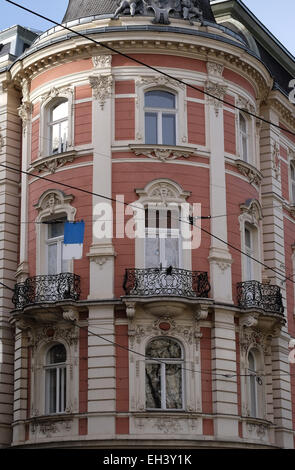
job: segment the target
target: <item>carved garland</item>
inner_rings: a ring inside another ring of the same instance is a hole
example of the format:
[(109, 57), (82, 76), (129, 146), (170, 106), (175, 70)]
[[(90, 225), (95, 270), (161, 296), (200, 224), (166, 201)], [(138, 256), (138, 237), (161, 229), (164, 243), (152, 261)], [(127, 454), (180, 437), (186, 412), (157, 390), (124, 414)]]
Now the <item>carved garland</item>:
[[(151, 324), (145, 325), (139, 324), (135, 326), (131, 321), (129, 328), (129, 335), (130, 345), (133, 347), (135, 343), (140, 344), (143, 338), (150, 336), (156, 337), (157, 336), (171, 336), (176, 335), (182, 337), (187, 343), (191, 345), (195, 342), (197, 346), (199, 341), (202, 336), (200, 332), (200, 328), (197, 322), (197, 318), (195, 319), (194, 326), (186, 325), (186, 326), (177, 324), (174, 319), (167, 315), (168, 316), (162, 316), (156, 320)], [(206, 318), (208, 311), (206, 308)]]
[(129, 145), (130, 149), (134, 152), (136, 156), (145, 156), (152, 159), (157, 160), (164, 163), (165, 162), (173, 160), (180, 158), (188, 158), (195, 153), (197, 149), (192, 149), (188, 148), (159, 146), (143, 145)]

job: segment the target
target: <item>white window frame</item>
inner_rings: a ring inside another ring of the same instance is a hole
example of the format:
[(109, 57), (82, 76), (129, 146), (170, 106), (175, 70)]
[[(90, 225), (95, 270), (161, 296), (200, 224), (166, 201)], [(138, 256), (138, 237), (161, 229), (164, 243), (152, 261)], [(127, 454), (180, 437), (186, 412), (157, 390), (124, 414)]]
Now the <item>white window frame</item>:
[[(144, 100), (147, 93), (154, 91), (161, 91), (173, 95), (175, 99), (175, 108), (170, 108), (144, 107), (144, 120), (146, 120), (146, 113), (151, 113), (156, 114), (157, 118), (157, 142), (152, 144), (146, 142), (146, 137), (144, 134), (144, 145), (168, 145), (175, 146), (177, 142), (178, 116), (178, 98), (176, 93), (174, 92), (157, 88), (153, 88), (145, 91), (144, 96)], [(163, 125), (162, 127), (163, 119), (163, 114), (167, 114), (175, 116), (175, 143), (167, 144), (163, 144)]]
[[(248, 382), (248, 386), (249, 406), (250, 416), (254, 418), (258, 418), (259, 405), (258, 400), (257, 385), (258, 387), (257, 378), (257, 369), (256, 358), (254, 353), (252, 349), (248, 353), (248, 375), (249, 373)], [(252, 356), (254, 364), (254, 369), (250, 369), (250, 358), (249, 360), (250, 355)]]
[[(241, 208), (243, 212), (239, 217), (241, 241), (241, 247), (242, 251), (248, 254), (245, 239), (245, 229), (247, 228), (251, 234), (252, 249), (250, 255), (259, 261), (262, 261), (263, 246), (262, 243), (262, 213), (260, 204), (257, 200), (253, 200), (248, 207), (241, 205)], [(261, 265), (253, 260), (250, 260), (251, 262), (253, 273), (253, 280), (261, 282), (262, 278), (262, 274)], [(247, 269), (249, 258), (245, 255), (241, 254), (242, 276), (242, 281), (248, 280)], [(252, 215), (255, 209), (256, 216)]]
[[(172, 337), (166, 337), (165, 336), (158, 338), (160, 337), (153, 338), (146, 344), (146, 349), (151, 342), (156, 339), (168, 339), (174, 341), (178, 343), (181, 349), (181, 359), (170, 358), (164, 358), (146, 359), (144, 364), (159, 364), (161, 373), (161, 408), (146, 408), (147, 411), (151, 410), (156, 411), (184, 411), (185, 407), (184, 384), (184, 352), (182, 344), (176, 339)], [(166, 408), (166, 364), (181, 364), (181, 388), (182, 408)], [(145, 391), (146, 389), (146, 379), (145, 381)]]
[[(61, 191), (49, 189), (43, 193), (35, 207), (36, 207), (39, 213), (35, 221), (36, 223), (36, 275), (48, 274), (47, 248), (48, 230), (48, 225), (44, 223), (53, 219), (66, 218), (67, 221), (75, 221), (76, 208), (71, 205), (71, 203), (74, 197), (71, 195), (67, 195)], [(68, 272), (73, 272), (74, 263), (71, 259), (68, 263)]]
[[(144, 266), (146, 267), (147, 263), (146, 256), (146, 239), (149, 238), (154, 239), (159, 238), (159, 266), (152, 266), (155, 267), (169, 267), (169, 263), (168, 265), (165, 264), (166, 258), (165, 254), (166, 250), (166, 238), (178, 238), (178, 256), (177, 265), (172, 267), (180, 268), (182, 263), (181, 250), (182, 241), (180, 228), (169, 228), (161, 227), (157, 228), (152, 226), (145, 227), (145, 234), (144, 257)], [(157, 206), (153, 207), (154, 211), (159, 210), (160, 213), (164, 208), (165, 212), (171, 209), (171, 218), (173, 218), (173, 213), (177, 207), (179, 214), (180, 218), (180, 213), (179, 208), (173, 204), (170, 209), (169, 206), (167, 209), (162, 207), (158, 208)], [(172, 219), (171, 222), (172, 225)]]
[[(46, 364), (44, 368), (45, 374), (45, 414), (58, 414), (65, 413), (67, 406), (67, 397), (68, 393), (67, 384), (67, 355), (65, 362), (61, 363), (48, 364), (47, 359), (49, 353), (52, 348), (60, 344), (64, 347), (64, 345), (60, 343), (57, 343), (48, 348), (46, 355)], [(54, 411), (50, 411), (50, 377), (48, 373), (51, 370), (56, 370), (56, 379), (57, 383), (56, 390), (56, 405), (57, 409)], [(60, 401), (62, 406), (58, 410)], [(64, 381), (65, 383), (65, 396), (64, 393)], [(59, 386), (61, 381), (63, 382), (60, 388)], [(61, 394), (58, 392), (61, 387)], [(67, 352), (65, 347), (66, 354)]]
[[(239, 111), (239, 138), (240, 158), (241, 160), (247, 163), (251, 163), (250, 158), (250, 154), (249, 149), (250, 151), (249, 140), (249, 124), (248, 119), (243, 112)], [(241, 126), (241, 117), (245, 120), (246, 130), (246, 132), (242, 131)], [(247, 140), (246, 141), (246, 160), (244, 157), (244, 152), (243, 139)]]
[[(145, 144), (145, 93), (149, 91), (159, 90), (174, 94), (175, 98), (176, 124), (176, 146), (188, 146), (187, 114), (185, 86), (170, 83), (166, 85), (157, 85), (158, 77), (139, 77), (136, 81), (136, 97), (137, 95), (135, 111), (135, 144)], [(155, 146), (161, 144), (149, 144)], [(116, 142), (117, 146), (120, 142)], [(196, 147), (193, 144), (192, 147)]]
[[(55, 108), (64, 103), (68, 103), (68, 100), (66, 99), (59, 98), (58, 101), (54, 101), (48, 109), (48, 124), (47, 122), (48, 129), (47, 133), (49, 137), (49, 147), (48, 149), (49, 155), (54, 155), (66, 152), (68, 148), (68, 144), (69, 122), (69, 113), (66, 117), (58, 119), (54, 121), (51, 117), (52, 117), (52, 113)], [(58, 125), (59, 133), (59, 139), (58, 150), (54, 152), (53, 149), (53, 127)], [(61, 130), (61, 125), (67, 121), (67, 139), (65, 143), (62, 141)]]
[(74, 92), (73, 88), (66, 88), (54, 88), (46, 94), (41, 97), (40, 116), (39, 148), (39, 158), (50, 157), (58, 154), (51, 152), (51, 141), (50, 128), (49, 124), (51, 121), (50, 114), (51, 116), (51, 110), (58, 102), (67, 101), (68, 105), (68, 128), (67, 147), (66, 151), (70, 151), (74, 149)]
[[(245, 383), (246, 387), (246, 395), (247, 407), (249, 414), (249, 418), (258, 419), (265, 419), (266, 415), (266, 397), (265, 370), (265, 365), (264, 354), (261, 348), (257, 345), (251, 345), (247, 351), (246, 366), (247, 367), (246, 371), (247, 379)], [(255, 402), (256, 414), (254, 417), (252, 413), (252, 408), (253, 404), (252, 401), (253, 397), (251, 391), (251, 381), (253, 378), (249, 376), (251, 372), (253, 372), (253, 376), (255, 376)], [(255, 371), (251, 371), (249, 367), (249, 353), (251, 353), (254, 359)], [(260, 376), (262, 382), (260, 385), (257, 380)]]
[[(47, 229), (47, 236), (46, 240), (47, 252), (47, 264), (46, 262), (47, 269), (47, 273), (48, 275), (49, 265), (48, 259), (49, 257), (49, 246), (55, 244), (57, 245), (57, 273), (68, 272), (68, 267), (64, 272), (63, 268), (62, 251), (62, 246), (64, 238), (64, 234), (56, 237), (49, 238), (49, 227), (50, 220), (46, 221), (49, 222), (47, 225), (46, 223)], [(70, 263), (66, 262), (67, 266)], [(60, 217), (61, 220), (64, 217)]]
[[(139, 198), (134, 204), (139, 203), (143, 207), (153, 206), (160, 208), (168, 208), (170, 203), (171, 208), (180, 207), (186, 200), (191, 193), (187, 191), (184, 191), (180, 185), (169, 179), (156, 179), (147, 184), (144, 189), (136, 189), (136, 192)], [(182, 232), (182, 223), (181, 221), (177, 230), (179, 234), (179, 268), (191, 270), (192, 266), (191, 254), (191, 250), (187, 249), (183, 249), (183, 240), (181, 236)], [(145, 238), (139, 236), (135, 238), (135, 268), (145, 268)], [(159, 193), (163, 187), (169, 190), (170, 196), (166, 199), (165, 204), (163, 204), (163, 200)], [(154, 194), (158, 191), (157, 195)]]
[[(30, 403), (31, 415), (37, 418), (48, 414), (46, 398), (46, 381), (47, 355), (49, 350), (56, 344), (62, 344), (66, 350), (66, 404), (64, 412), (61, 414), (77, 413), (79, 404), (79, 349), (78, 344), (79, 330), (77, 326), (63, 325), (52, 327), (54, 330), (54, 338), (48, 337), (46, 333), (46, 328), (38, 326), (32, 330), (32, 337), (33, 341), (39, 340), (32, 349), (31, 364), (31, 392)], [(72, 330), (70, 335), (66, 330)], [(64, 339), (65, 335), (69, 340)], [(76, 338), (72, 342), (71, 338)]]

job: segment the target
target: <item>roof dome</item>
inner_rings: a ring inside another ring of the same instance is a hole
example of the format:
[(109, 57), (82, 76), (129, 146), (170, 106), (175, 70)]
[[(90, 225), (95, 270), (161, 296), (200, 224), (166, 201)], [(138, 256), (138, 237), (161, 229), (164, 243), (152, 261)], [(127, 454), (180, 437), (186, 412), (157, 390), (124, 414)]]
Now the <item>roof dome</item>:
[(129, 15), (134, 16), (136, 15), (151, 16), (155, 15), (153, 22), (158, 23), (169, 24), (168, 17), (177, 18), (181, 18), (185, 20), (194, 21), (204, 21), (215, 22), (214, 16), (211, 9), (210, 0), (70, 0), (62, 22), (67, 22), (87, 17), (96, 16), (115, 16)]

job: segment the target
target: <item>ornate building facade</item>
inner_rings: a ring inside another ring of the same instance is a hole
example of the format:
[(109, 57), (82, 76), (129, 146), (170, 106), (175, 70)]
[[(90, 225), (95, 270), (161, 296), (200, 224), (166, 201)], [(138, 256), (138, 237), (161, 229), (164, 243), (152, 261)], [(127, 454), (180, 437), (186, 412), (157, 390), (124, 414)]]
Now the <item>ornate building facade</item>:
[[(87, 38), (58, 26), (38, 36), (17, 60), (8, 60), (0, 70), (1, 234), (1, 280), (14, 291), (1, 288), (0, 445), (19, 447), (92, 447), (295, 448), (295, 367), (290, 362), (289, 345), (295, 337), (294, 297), (295, 253), (295, 129), (294, 106), (288, 98), (290, 80), (295, 77), (295, 60), (240, 1), (168, 0), (164, 3), (155, 0), (82, 2), (70, 0), (63, 23)], [(67, 260), (63, 257), (64, 222), (86, 221), (82, 259)], [(134, 208), (139, 206), (135, 237), (128, 236), (126, 228), (134, 226)], [(184, 239), (190, 230), (196, 240)]]

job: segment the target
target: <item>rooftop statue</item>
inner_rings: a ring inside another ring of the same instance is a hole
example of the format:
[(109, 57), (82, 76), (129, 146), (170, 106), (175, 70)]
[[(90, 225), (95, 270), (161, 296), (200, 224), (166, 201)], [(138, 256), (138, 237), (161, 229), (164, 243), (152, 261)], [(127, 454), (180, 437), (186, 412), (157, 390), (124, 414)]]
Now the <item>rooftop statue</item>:
[(123, 16), (153, 16), (152, 22), (158, 24), (170, 24), (169, 18), (183, 19), (193, 25), (195, 21), (203, 24), (203, 21), (215, 22), (214, 16), (211, 9), (210, 0), (82, 0), (69, 0), (69, 4), (63, 21), (66, 22), (82, 18), (96, 16), (109, 16), (115, 20)]

